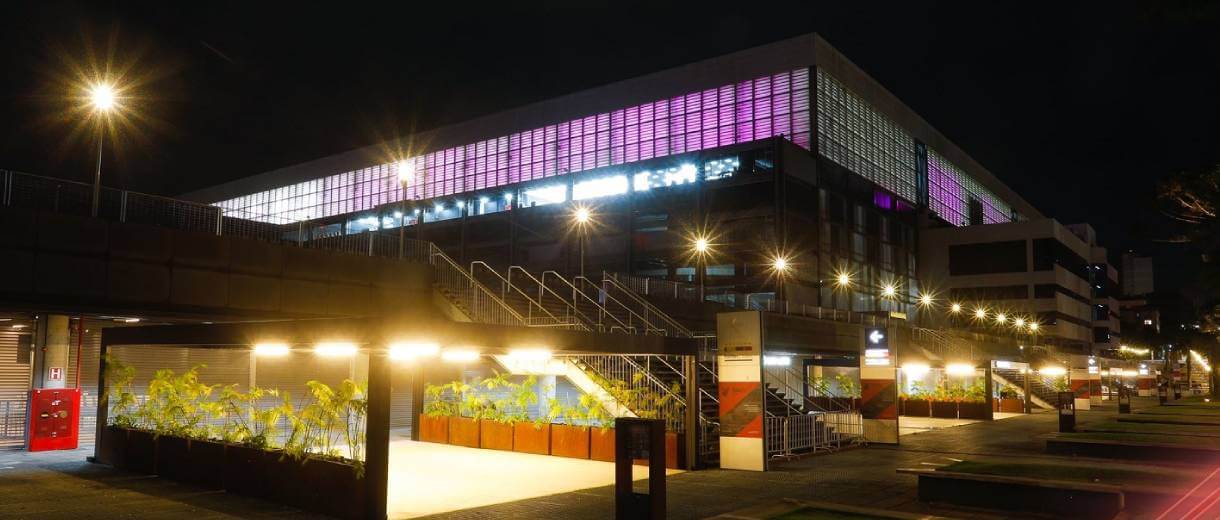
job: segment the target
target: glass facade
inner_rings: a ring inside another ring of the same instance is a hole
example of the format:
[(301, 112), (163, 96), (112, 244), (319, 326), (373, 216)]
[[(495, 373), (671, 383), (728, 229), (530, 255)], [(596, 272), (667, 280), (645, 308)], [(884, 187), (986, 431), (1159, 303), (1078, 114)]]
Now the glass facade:
[[(810, 148), (810, 90), (808, 69), (799, 69), (603, 113), (391, 162), (219, 202), (227, 216), (276, 223), (321, 218), (366, 210), (403, 199), (429, 199), (645, 160), (781, 136), (805, 148)], [(409, 178), (405, 189), (400, 183), (400, 175)], [(666, 184), (663, 172), (660, 179), (652, 182)], [(538, 193), (539, 200), (546, 199), (547, 193)]]
[(827, 73), (819, 69), (817, 74), (818, 134), (818, 147), (822, 155), (909, 201), (917, 201), (917, 166), (915, 140), (894, 122), (874, 109), (865, 101)]
[(1013, 221), (1016, 215), (1010, 206), (984, 187), (958, 167), (929, 147), (928, 159), (929, 208), (953, 226), (972, 225), (970, 210), (971, 200), (982, 207), (982, 224), (993, 224)]

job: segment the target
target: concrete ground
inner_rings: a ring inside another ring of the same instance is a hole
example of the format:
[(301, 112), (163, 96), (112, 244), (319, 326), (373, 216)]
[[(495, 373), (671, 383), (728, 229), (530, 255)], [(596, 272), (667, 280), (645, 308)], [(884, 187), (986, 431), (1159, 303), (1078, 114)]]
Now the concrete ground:
[[(970, 419), (955, 419), (924, 417), (904, 416), (900, 416), (899, 421), (899, 435), (906, 435), (931, 430), (950, 427), (962, 426), (977, 423), (982, 421)], [(1024, 414), (995, 412), (993, 416), (995, 420), (999, 420), (1022, 416)], [(1035, 410), (1035, 413), (1040, 413), (1044, 410)]]
[[(915, 476), (895, 473), (898, 468), (935, 467), (961, 458), (1000, 457), (1063, 459), (1044, 455), (1044, 434), (1057, 430), (1057, 414), (1045, 413), (903, 435), (899, 446), (875, 445), (775, 464), (770, 472), (711, 470), (673, 474), (667, 478), (670, 519), (700, 519), (789, 498), (964, 518), (1024, 518), (1017, 515), (930, 505), (918, 502)], [(299, 511), (269, 503), (119, 471), (85, 462), (86, 450), (45, 453), (0, 452), (0, 518), (74, 519), (87, 518), (309, 518)], [(545, 485), (570, 488), (587, 484), (567, 481), (571, 474), (526, 463), (506, 464), (463, 463), (461, 457), (439, 456), (430, 464), (427, 458), (416, 458), (405, 467), (425, 466), (414, 482), (391, 484), (395, 487), (435, 486), (449, 490), (445, 501), (460, 500), (464, 509), (432, 516), (439, 519), (496, 518), (568, 518), (597, 519), (613, 517), (613, 487), (604, 485), (487, 506), (483, 496), (500, 487), (519, 486), (547, 493)], [(1115, 405), (1106, 404), (1078, 414), (1080, 423), (1114, 417)], [(1136, 407), (1155, 404), (1155, 399), (1137, 399)], [(445, 479), (431, 477), (448, 474)]]
[[(391, 442), (388, 516), (392, 519), (415, 517), (464, 509), (614, 485), (614, 463), (463, 447), (398, 439)], [(636, 480), (647, 479), (647, 467), (636, 466), (633, 475)], [(669, 470), (668, 474), (673, 475), (681, 471)]]

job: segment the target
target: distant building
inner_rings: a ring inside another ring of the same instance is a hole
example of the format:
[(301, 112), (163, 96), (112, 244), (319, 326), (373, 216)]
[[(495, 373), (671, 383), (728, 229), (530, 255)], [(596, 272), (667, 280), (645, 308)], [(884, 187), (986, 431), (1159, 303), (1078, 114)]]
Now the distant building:
[(1112, 348), (1117, 345), (1120, 328), (1114, 294), (1117, 284), (1117, 270), (1106, 262), (1106, 249), (1098, 246), (1092, 228), (1085, 224), (1065, 226), (1053, 219), (1044, 219), (980, 226), (930, 228), (921, 231), (919, 242), (921, 278), (928, 286), (941, 288), (952, 302), (961, 305), (965, 321), (980, 307), (991, 316), (1002, 313), (1011, 318), (1022, 317), (1035, 320), (1041, 325), (1037, 335), (1039, 343), (1055, 345), (1066, 351), (1085, 353)]
[(1150, 294), (1155, 291), (1153, 261), (1151, 257), (1137, 255), (1130, 251), (1122, 254), (1122, 291), (1124, 296), (1138, 296)]

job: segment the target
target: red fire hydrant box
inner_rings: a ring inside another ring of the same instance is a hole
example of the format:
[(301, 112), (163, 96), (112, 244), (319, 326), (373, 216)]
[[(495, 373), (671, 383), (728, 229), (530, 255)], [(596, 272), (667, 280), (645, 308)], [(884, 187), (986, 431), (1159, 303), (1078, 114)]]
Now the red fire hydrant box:
[(45, 388), (31, 390), (29, 426), (29, 451), (42, 451), (76, 449), (78, 445), (80, 402), (81, 393), (79, 388)]

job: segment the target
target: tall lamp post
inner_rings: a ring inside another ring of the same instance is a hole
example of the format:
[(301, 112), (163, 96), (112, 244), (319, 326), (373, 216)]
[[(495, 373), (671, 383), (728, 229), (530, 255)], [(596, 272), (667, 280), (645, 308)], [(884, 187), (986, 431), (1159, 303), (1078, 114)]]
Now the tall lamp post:
[(579, 271), (581, 278), (585, 278), (585, 242), (587, 233), (587, 229), (592, 217), (590, 210), (585, 207), (578, 207), (573, 213), (573, 220), (577, 228), (578, 234), (579, 260)]
[(399, 258), (403, 258), (405, 253), (405, 226), (407, 195), (407, 189), (413, 179), (415, 172), (414, 163), (408, 160), (403, 160), (398, 163), (398, 178), (401, 188), (399, 216)]
[(707, 238), (701, 236), (695, 238), (693, 245), (698, 272), (699, 294), (700, 303), (705, 300), (705, 285), (706, 257), (710, 250), (710, 245)]
[(791, 268), (789, 260), (783, 256), (778, 256), (773, 259), (771, 267), (777, 279), (777, 284), (776, 299), (781, 300), (785, 299), (784, 286), (785, 279)]
[(91, 87), (88, 94), (90, 106), (99, 114), (97, 130), (98, 136), (97, 159), (92, 194), (91, 216), (95, 217), (99, 216), (100, 198), (100, 187), (103, 145), (103, 141), (106, 125), (105, 117), (116, 107), (116, 98), (114, 88), (108, 84), (100, 83)]

